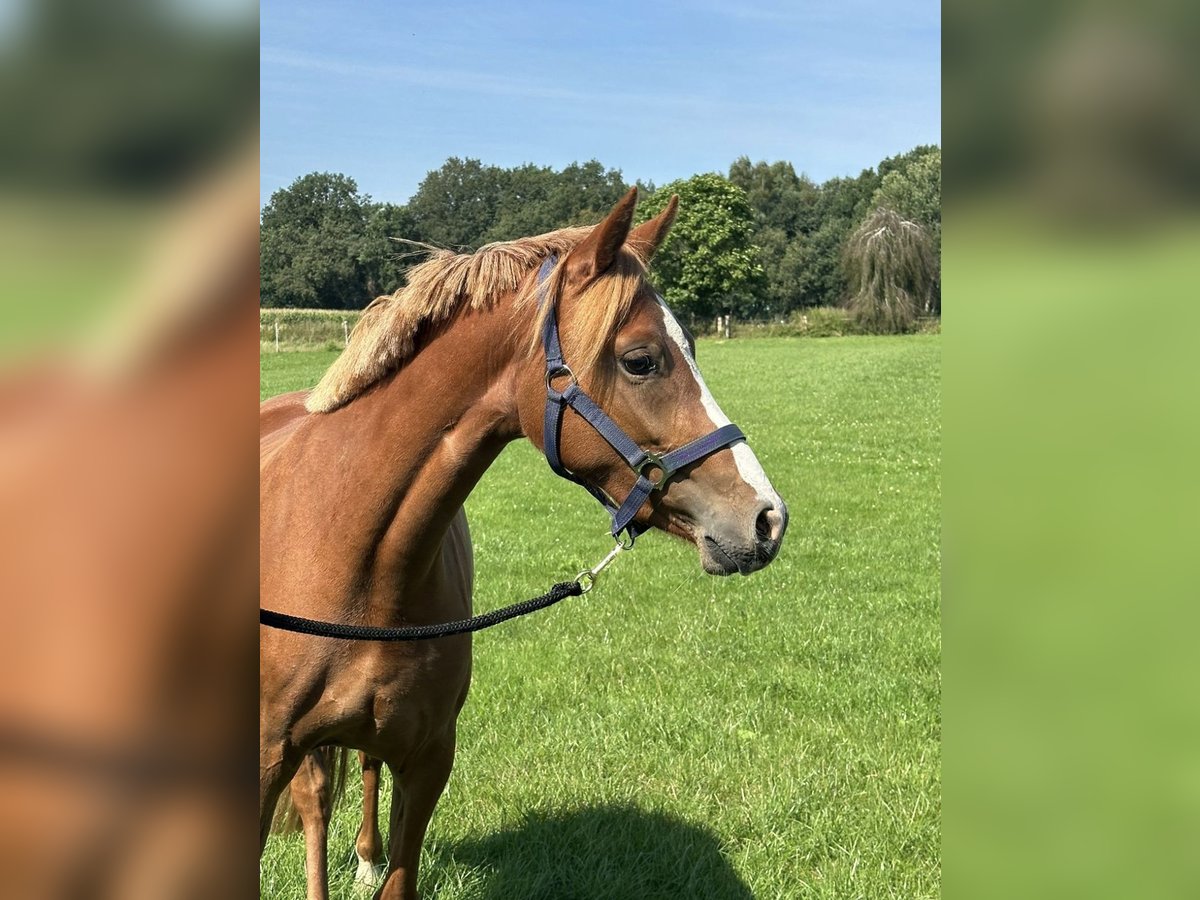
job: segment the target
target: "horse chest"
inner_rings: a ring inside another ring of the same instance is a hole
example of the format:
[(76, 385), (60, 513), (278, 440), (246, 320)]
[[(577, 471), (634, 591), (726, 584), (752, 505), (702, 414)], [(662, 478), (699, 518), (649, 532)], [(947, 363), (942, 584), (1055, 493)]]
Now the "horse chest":
[(402, 737), (406, 740), (416, 740), (430, 733), (439, 733), (452, 724), (464, 700), (470, 676), (470, 641), (459, 638), (449, 638), (427, 643), (406, 645), (400, 653), (395, 645), (375, 647), (360, 666), (353, 667), (357, 674), (355, 689), (357, 719), (381, 741), (392, 743)]

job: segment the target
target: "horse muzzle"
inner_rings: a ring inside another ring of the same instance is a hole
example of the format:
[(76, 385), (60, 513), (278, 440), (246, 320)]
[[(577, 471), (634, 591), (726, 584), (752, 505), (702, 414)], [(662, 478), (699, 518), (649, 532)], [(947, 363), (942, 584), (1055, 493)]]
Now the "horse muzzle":
[(707, 528), (700, 533), (697, 544), (703, 569), (708, 574), (726, 576), (737, 573), (748, 575), (763, 568), (773, 561), (778, 554), (788, 522), (788, 511), (781, 499), (758, 510), (751, 527)]

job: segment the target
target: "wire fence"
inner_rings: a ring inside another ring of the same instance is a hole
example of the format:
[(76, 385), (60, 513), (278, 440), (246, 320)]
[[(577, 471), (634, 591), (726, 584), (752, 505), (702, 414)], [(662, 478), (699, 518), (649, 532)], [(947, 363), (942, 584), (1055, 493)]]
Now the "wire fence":
[[(710, 318), (686, 317), (684, 322), (696, 337), (714, 337), (721, 340), (729, 340), (758, 337), (837, 337), (864, 333), (847, 310), (835, 307), (813, 307), (794, 311), (786, 316), (767, 319), (740, 319), (731, 315)], [(280, 308), (261, 308), (260, 313), (260, 343), (264, 351), (307, 350), (319, 349), (338, 350), (344, 348), (361, 313), (355, 310), (335, 310)], [(925, 333), (940, 332), (940, 317), (929, 316), (918, 319), (915, 331)]]

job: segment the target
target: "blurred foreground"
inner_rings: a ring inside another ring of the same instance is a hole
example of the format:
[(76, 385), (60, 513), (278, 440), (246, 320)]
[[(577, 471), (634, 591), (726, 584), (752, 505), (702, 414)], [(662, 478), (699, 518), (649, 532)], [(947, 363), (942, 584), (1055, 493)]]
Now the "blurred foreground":
[(256, 9), (251, 5), (130, 2), (91, 4), (57, 1), (6, 5), (0, 25), (0, 410), (0, 895), (23, 898), (251, 896), (256, 882), (254, 782), (256, 731), (256, 500), (257, 116)]
[(1193, 851), (1200, 832), (1200, 710), (1196, 705), (1200, 510), (1197, 336), (1200, 332), (1200, 108), (1194, 103), (1200, 81), (1200, 8), (1193, 4), (1060, 4), (955, 2), (944, 13), (946, 192), (943, 284), (946, 306), (944, 577), (944, 896), (948, 898), (1195, 897), (1200, 891), (1200, 857)]

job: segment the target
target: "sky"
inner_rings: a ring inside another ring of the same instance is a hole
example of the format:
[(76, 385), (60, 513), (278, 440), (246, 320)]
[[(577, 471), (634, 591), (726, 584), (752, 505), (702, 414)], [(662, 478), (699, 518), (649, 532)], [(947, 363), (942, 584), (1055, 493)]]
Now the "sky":
[(454, 155), (504, 167), (529, 163), (556, 168), (591, 159), (621, 171), (627, 183), (651, 181), (658, 185), (703, 172), (727, 172), (734, 159), (786, 160), (817, 181), (858, 172), (919, 144), (940, 143), (940, 0), (799, 0), (781, 3), (698, 0), (687, 2), (424, 2), (261, 0), (261, 200), (312, 170), (345, 173), (375, 200), (405, 203), (429, 172)]

